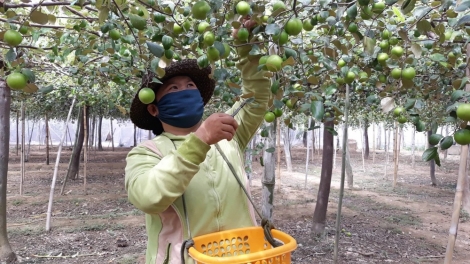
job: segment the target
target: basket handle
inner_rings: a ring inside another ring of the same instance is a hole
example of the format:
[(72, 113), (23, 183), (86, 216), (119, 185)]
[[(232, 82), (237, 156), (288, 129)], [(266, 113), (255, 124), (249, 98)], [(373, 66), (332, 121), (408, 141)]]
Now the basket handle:
[(258, 215), (262, 220), (261, 221), (261, 225), (263, 228), (266, 240), (270, 243), (272, 247), (278, 247), (282, 245), (282, 244), (274, 239), (271, 233), (271, 230), (274, 229), (274, 225), (271, 222), (271, 221), (263, 217), (262, 215), (256, 207), (254, 203), (240, 179), (237, 174), (236, 171), (231, 163), (225, 155), (218, 144), (216, 142), (215, 146), (218, 151), (221, 155), (229, 167), (233, 175), (251, 203)]

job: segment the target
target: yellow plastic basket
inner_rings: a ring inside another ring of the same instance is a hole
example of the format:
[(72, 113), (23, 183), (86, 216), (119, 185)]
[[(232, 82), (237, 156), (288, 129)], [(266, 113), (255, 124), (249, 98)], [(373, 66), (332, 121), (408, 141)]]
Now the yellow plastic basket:
[(205, 235), (193, 238), (194, 246), (189, 248), (189, 255), (194, 259), (196, 264), (219, 264), (223, 263), (228, 264), (291, 264), (291, 252), (297, 248), (297, 243), (295, 239), (287, 234), (275, 229), (271, 230), (273, 237), (283, 243), (283, 245), (275, 248), (272, 247), (268, 241), (266, 241), (262, 227), (250, 227), (224, 231)]

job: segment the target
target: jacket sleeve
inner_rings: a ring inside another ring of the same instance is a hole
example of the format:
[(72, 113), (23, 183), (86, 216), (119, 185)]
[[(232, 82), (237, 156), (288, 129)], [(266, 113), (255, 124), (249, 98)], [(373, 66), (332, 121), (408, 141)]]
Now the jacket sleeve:
[[(271, 83), (270, 79), (264, 76), (265, 71), (261, 70), (258, 70), (259, 60), (260, 56), (244, 56), (237, 65), (237, 68), (241, 71), (242, 87), (242, 94), (253, 94), (255, 100), (245, 105), (235, 117), (236, 120), (239, 126), (234, 137), (235, 141), (238, 142), (240, 148), (243, 152), (247, 145), (257, 131), (262, 122), (270, 100), (271, 100), (271, 94), (270, 87)], [(233, 105), (231, 109), (226, 112), (228, 114), (232, 114), (236, 108), (240, 105), (243, 99)]]
[(137, 146), (130, 151), (126, 159), (125, 178), (125, 185), (129, 200), (132, 204), (142, 211), (148, 214), (157, 214), (165, 210), (179, 197), (184, 193), (191, 180), (198, 171), (201, 163), (205, 160), (207, 152), (210, 150), (210, 146), (205, 143), (193, 134), (192, 133), (176, 150), (172, 150), (162, 158), (152, 151), (142, 146)]

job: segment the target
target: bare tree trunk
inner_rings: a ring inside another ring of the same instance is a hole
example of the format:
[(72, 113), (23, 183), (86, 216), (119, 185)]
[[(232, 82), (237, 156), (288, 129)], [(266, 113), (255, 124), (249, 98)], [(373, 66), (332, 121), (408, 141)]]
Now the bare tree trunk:
[[(60, 160), (60, 155), (61, 157), (63, 143), (67, 136), (67, 131), (68, 130), (64, 129), (64, 133), (60, 141), (57, 153), (54, 169), (49, 197), (48, 207), (46, 215), (46, 232), (50, 231), (52, 210), (53, 200), (54, 193), (56, 180), (57, 178)], [(76, 98), (74, 97), (70, 108), (69, 111), (66, 122), (65, 121), (64, 127), (68, 127), (69, 121), (70, 123), (70, 118), (75, 104)]]
[(95, 126), (96, 120), (95, 115), (93, 115), (90, 117), (92, 121), (91, 128), (91, 130), (89, 132), (89, 141), (88, 146), (89, 146), (93, 147), (94, 145), (94, 136)]
[(84, 190), (85, 196), (87, 193), (87, 188), (86, 190), (87, 180), (87, 172), (88, 144), (89, 140), (85, 140), (88, 139), (89, 116), (89, 112), (87, 111), (89, 107), (87, 106), (86, 105), (83, 109), (84, 113), (84, 120), (83, 124), (84, 128), (84, 141), (85, 145), (83, 153), (84, 153), (84, 167), (83, 171), (84, 183)]
[(375, 128), (376, 126), (374, 122), (372, 126), (373, 128), (373, 162), (375, 165), (375, 160), (377, 148), (376, 143), (377, 139), (376, 141), (376, 132)]
[(99, 116), (98, 125), (98, 149), (99, 151), (103, 151), (102, 142), (102, 124), (103, 116), (101, 115)]
[(77, 124), (77, 130), (78, 136), (76, 136), (76, 138), (73, 149), (69, 164), (68, 171), (64, 180), (61, 190), (60, 194), (63, 195), (65, 189), (66, 183), (68, 179), (77, 179), (78, 177), (80, 161), (80, 156), (83, 146), (84, 138), (83, 119), (84, 121), (83, 110), (82, 112), (80, 107), (79, 110), (79, 116)]
[(19, 152), (19, 111), (16, 111), (16, 156), (18, 156)]
[[(113, 120), (114, 119), (110, 118), (110, 122), (111, 134), (111, 139), (112, 151), (114, 151), (115, 150), (114, 145), (114, 135), (113, 124)], [(149, 139), (151, 139), (150, 136)]]
[[(12, 263), (16, 261), (16, 256), (11, 247), (9, 242), (7, 230), (7, 186), (8, 166), (9, 154), (10, 124), (11, 91), (7, 86), (4, 80), (0, 78), (0, 263)], [(17, 115), (17, 121), (18, 119), (18, 113)]]
[(369, 123), (367, 119), (365, 119), (364, 122), (363, 138), (364, 146), (364, 159), (369, 159), (370, 148), (369, 147), (369, 140), (368, 131)]
[(345, 167), (347, 178), (347, 184), (349, 189), (353, 189), (353, 172), (351, 164), (350, 153), (348, 144), (346, 144), (346, 153), (345, 157), (346, 167)]
[[(270, 152), (264, 151), (263, 157), (264, 163), (264, 173), (262, 183), (262, 214), (263, 218), (272, 221), (273, 211), (274, 192), (275, 184), (275, 171), (276, 165), (275, 156), (274, 152)], [(271, 126), (268, 127), (268, 136), (265, 142), (265, 149), (275, 148), (276, 136), (276, 122), (273, 122)]]
[(416, 129), (417, 128), (413, 127), (412, 140), (412, 147), (411, 145), (412, 151), (412, 168), (415, 168), (415, 141), (416, 133)]
[(45, 134), (46, 152), (46, 165), (49, 165), (50, 163), (50, 155), (49, 150), (50, 152), (49, 145), (49, 129), (48, 116), (46, 112), (45, 117), (45, 130), (46, 130)]
[(324, 123), (323, 134), (323, 150), (322, 163), (321, 176), (316, 205), (313, 216), (312, 234), (319, 235), (323, 234), (325, 228), (326, 222), (326, 218), (331, 182), (332, 174), (332, 170), (333, 146), (333, 142), (334, 138), (333, 134), (328, 131), (327, 128), (334, 129), (334, 125), (333, 121), (328, 121)]
[[(435, 176), (435, 162), (436, 161), (432, 160), (428, 163), (430, 164), (430, 169), (431, 185), (433, 186), (437, 186), (437, 180)], [(432, 134), (432, 132), (430, 129), (428, 132), (428, 141), (429, 143), (429, 138)], [(428, 148), (432, 147), (433, 146), (428, 143)]]
[(401, 139), (399, 132), (399, 127), (398, 122), (395, 121), (395, 127), (394, 146), (394, 173), (393, 184), (393, 188), (395, 188), (397, 184), (398, 174), (399, 155), (400, 137)]
[[(289, 131), (289, 127), (287, 126), (285, 126), (284, 131), (284, 148), (285, 158), (287, 169), (288, 172), (292, 172), (292, 161), (290, 147)], [(279, 135), (280, 137), (280, 134)]]
[(21, 121), (22, 125), (21, 140), (21, 169), (20, 188), (20, 193), (21, 197), (23, 195), (24, 187), (23, 185), (25, 176), (25, 108), (24, 101), (22, 101), (21, 104)]

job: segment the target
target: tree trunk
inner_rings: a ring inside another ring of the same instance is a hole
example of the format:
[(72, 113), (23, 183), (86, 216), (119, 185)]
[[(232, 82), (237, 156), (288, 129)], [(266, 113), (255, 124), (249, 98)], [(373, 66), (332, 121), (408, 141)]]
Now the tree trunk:
[(367, 118), (364, 122), (363, 138), (364, 146), (364, 159), (369, 159), (370, 148), (369, 147), (369, 141), (368, 130), (369, 124)]
[[(275, 187), (275, 169), (276, 167), (275, 152), (270, 152), (264, 151), (263, 155), (264, 165), (264, 173), (262, 183), (262, 217), (270, 221), (272, 220), (273, 212), (274, 191)], [(276, 145), (276, 122), (274, 122), (267, 128), (268, 132), (268, 136), (265, 142), (265, 150), (271, 148), (275, 149)]]
[(102, 142), (102, 123), (103, 117), (104, 116), (100, 115), (98, 121), (98, 149), (99, 151), (103, 151)]
[(393, 184), (393, 188), (395, 188), (397, 184), (398, 174), (399, 154), (400, 136), (399, 131), (399, 127), (398, 122), (395, 121), (395, 126), (394, 145), (393, 153), (394, 155), (394, 173)]
[(16, 156), (18, 156), (19, 152), (19, 111), (16, 111)]
[(9, 242), (7, 230), (7, 182), (8, 170), (9, 150), (10, 128), (10, 117), (11, 93), (4, 80), (0, 78), (0, 152), (0, 263), (12, 263), (16, 260), (16, 256), (11, 247)]
[(32, 137), (33, 135), (36, 122), (33, 122), (33, 123), (29, 137), (28, 144), (28, 148), (26, 156), (25, 162), (28, 162), (29, 160), (29, 158), (31, 146)]
[(77, 179), (78, 177), (80, 161), (80, 158), (83, 146), (84, 140), (84, 129), (83, 124), (84, 120), (83, 111), (82, 112), (80, 107), (79, 110), (79, 116), (77, 124), (77, 128), (78, 136), (76, 136), (76, 138), (71, 158), (69, 164), (68, 171), (64, 180), (61, 192), (62, 195), (65, 188), (66, 182), (69, 179)]
[[(285, 126), (284, 131), (284, 140), (283, 138), (284, 144), (284, 148), (285, 158), (287, 169), (288, 172), (292, 172), (292, 161), (290, 149), (289, 129), (289, 127), (287, 126)], [(278, 136), (280, 136), (279, 134)]]
[(412, 152), (412, 168), (415, 168), (415, 143), (416, 131), (416, 127), (413, 127), (412, 140), (412, 146), (411, 144)]
[(23, 195), (23, 191), (24, 187), (23, 186), (25, 171), (25, 126), (25, 108), (24, 101), (22, 101), (21, 104), (21, 124), (22, 128), (21, 135), (21, 163), (20, 161), (21, 169), (20, 188), (20, 192), (19, 192), (21, 196)]
[(49, 129), (48, 116), (46, 112), (45, 117), (45, 134), (46, 152), (46, 165), (49, 165), (50, 163), (50, 155), (49, 150), (50, 152), (49, 145)]
[[(114, 134), (113, 125), (113, 121), (111, 117), (110, 119), (110, 123), (111, 135), (111, 139), (112, 151), (114, 151)], [(149, 136), (149, 140), (151, 139)]]
[(90, 130), (89, 128), (89, 141), (88, 146), (93, 147), (94, 145), (94, 134), (96, 122), (96, 119), (94, 115), (93, 115), (90, 117), (92, 121), (91, 128)]
[(350, 153), (348, 144), (346, 144), (345, 163), (345, 167), (347, 178), (347, 184), (349, 189), (353, 189), (353, 172), (351, 164)]
[(323, 150), (322, 163), (321, 176), (316, 205), (313, 216), (312, 234), (319, 235), (324, 233), (326, 222), (326, 218), (331, 182), (332, 174), (332, 170), (333, 146), (333, 142), (334, 138), (333, 134), (328, 131), (327, 128), (334, 129), (334, 125), (333, 121), (328, 121), (324, 123), (323, 136)]
[[(431, 185), (433, 186), (437, 186), (437, 180), (435, 176), (435, 162), (436, 161), (432, 160), (428, 163), (430, 164), (430, 169)], [(429, 130), (427, 134), (428, 134), (428, 141), (429, 143), (429, 138), (432, 134), (432, 130)], [(433, 146), (428, 143), (428, 148), (429, 148)]]
[[(84, 190), (85, 196), (87, 193), (87, 188), (86, 190), (87, 180), (87, 173), (88, 147), (88, 140), (85, 140), (84, 143), (85, 144), (83, 153), (84, 157), (83, 175), (84, 181)], [(84, 112), (84, 120), (83, 124), (84, 128), (84, 138), (87, 139), (88, 139), (89, 133), (88, 134), (89, 124), (89, 111), (88, 111), (90, 107), (89, 106), (85, 106), (83, 110)]]
[(302, 140), (304, 148), (305, 147), (307, 147), (308, 134), (308, 130), (307, 130), (303, 132), (303, 140)]

